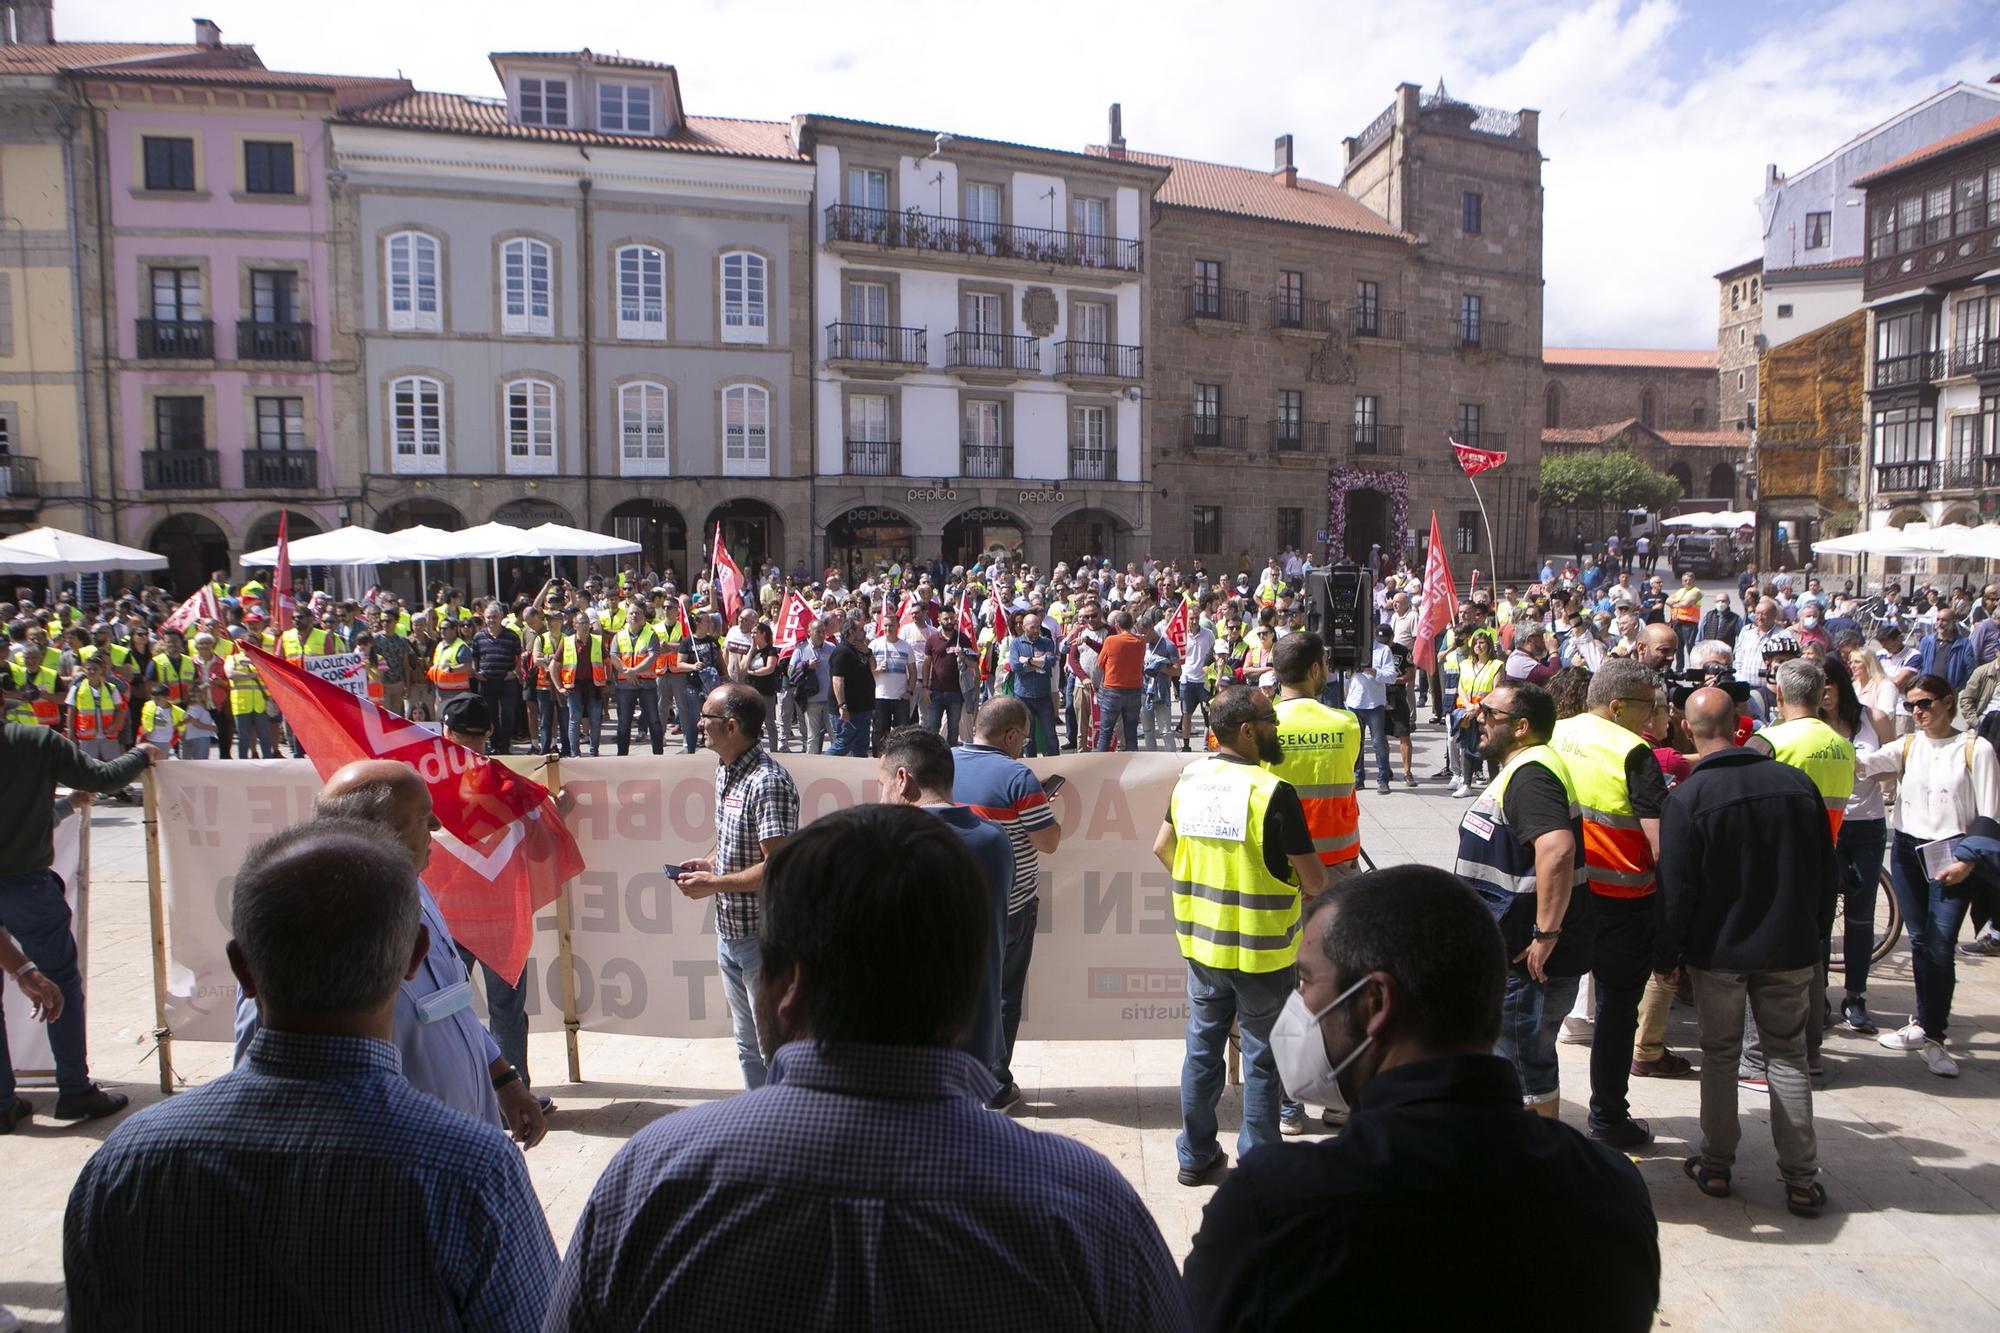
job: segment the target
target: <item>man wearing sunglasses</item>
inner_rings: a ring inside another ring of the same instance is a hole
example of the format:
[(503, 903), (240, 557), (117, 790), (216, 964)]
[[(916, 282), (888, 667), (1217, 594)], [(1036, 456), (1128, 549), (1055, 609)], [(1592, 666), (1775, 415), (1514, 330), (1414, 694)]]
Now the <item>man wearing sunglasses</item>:
[(1583, 826), (1575, 786), (1563, 757), (1549, 745), (1556, 724), (1554, 698), (1541, 686), (1513, 681), (1499, 685), (1476, 706), (1481, 757), (1501, 765), (1500, 772), (1462, 818), (1455, 871), (1482, 897), (1499, 925), (1510, 961), (1503, 1001), (1502, 1029), (1496, 1053), (1512, 1060), (1521, 1079), (1524, 1104), (1538, 1114), (1556, 1119), (1560, 1105), (1556, 1040), (1562, 1017), (1572, 1009), (1580, 979), (1590, 968), (1592, 922), (1589, 891), (1583, 883)]

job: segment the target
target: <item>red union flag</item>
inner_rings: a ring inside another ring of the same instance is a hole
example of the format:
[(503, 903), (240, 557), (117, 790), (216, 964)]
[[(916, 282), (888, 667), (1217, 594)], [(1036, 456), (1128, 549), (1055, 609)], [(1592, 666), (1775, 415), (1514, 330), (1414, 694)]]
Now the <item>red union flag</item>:
[(806, 641), (813, 618), (811, 607), (801, 594), (795, 590), (788, 592), (782, 607), (773, 645), (779, 649), (781, 656), (788, 656), (799, 643)]
[(720, 522), (715, 529), (711, 563), (713, 583), (720, 606), (726, 618), (733, 622), (743, 598), (744, 577), (740, 568), (732, 558), (723, 542)]
[(1187, 602), (1183, 599), (1179, 599), (1175, 608), (1162, 628), (1162, 633), (1171, 641), (1178, 652), (1184, 652), (1189, 624)]
[(958, 607), (959, 630), (969, 638), (976, 641), (979, 628), (978, 615), (973, 602), (970, 582), (962, 586)]
[(1428, 673), (1436, 668), (1436, 637), (1449, 623), (1457, 601), (1448, 558), (1443, 544), (1436, 514), (1433, 509), (1427, 559), (1423, 579), (1412, 661), (1420, 669)]
[(1454, 440), (1449, 440), (1459, 465), (1469, 478), (1504, 464), (1508, 456), (1505, 451), (1482, 449), (1461, 444)]
[(276, 549), (276, 560), (272, 583), (272, 631), (279, 636), (293, 627), (293, 584), (288, 543), (287, 512), (281, 510)]
[(558, 898), (562, 884), (584, 869), (582, 854), (545, 787), (244, 641), (240, 646), (254, 657), (262, 682), (305, 747), (322, 780), (354, 759), (384, 759), (410, 764), (426, 782), (441, 829), (434, 835), (433, 855), (423, 877), (456, 940), (511, 984), (517, 984), (529, 954), (535, 912)]
[(222, 616), (222, 608), (211, 584), (204, 584), (201, 590), (183, 602), (162, 625), (162, 630), (178, 630), (184, 633), (201, 621), (220, 620)]

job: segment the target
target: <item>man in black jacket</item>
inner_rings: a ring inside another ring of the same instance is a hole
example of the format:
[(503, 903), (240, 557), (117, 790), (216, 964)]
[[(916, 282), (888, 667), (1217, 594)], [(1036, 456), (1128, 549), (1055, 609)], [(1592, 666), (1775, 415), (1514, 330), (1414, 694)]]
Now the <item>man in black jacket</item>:
[(1701, 1152), (1683, 1167), (1706, 1194), (1725, 1197), (1741, 1132), (1736, 1110), (1746, 1001), (1766, 1052), (1773, 1135), (1791, 1212), (1814, 1217), (1825, 1207), (1825, 1190), (1818, 1181), (1811, 1090), (1806, 1068), (1806, 1031), (1822, 940), (1832, 924), (1838, 875), (1823, 799), (1808, 777), (1758, 751), (1734, 745), (1735, 704), (1722, 689), (1704, 688), (1691, 695), (1683, 711), (1699, 757), (1691, 773), (1670, 794), (1662, 814), (1658, 876), (1661, 919), (1655, 947), (1654, 970), (1670, 983), (1677, 969), (1686, 965), (1694, 993), (1701, 1044)]

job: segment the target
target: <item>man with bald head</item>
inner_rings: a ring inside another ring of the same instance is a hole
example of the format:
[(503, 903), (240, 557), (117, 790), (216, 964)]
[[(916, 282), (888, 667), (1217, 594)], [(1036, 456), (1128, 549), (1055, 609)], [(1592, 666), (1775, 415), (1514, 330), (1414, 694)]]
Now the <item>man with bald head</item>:
[(1670, 793), (1662, 811), (1657, 873), (1660, 913), (1652, 967), (1668, 985), (1685, 965), (1692, 986), (1703, 1053), (1701, 1072), (1701, 1152), (1683, 1165), (1687, 1174), (1710, 1197), (1726, 1196), (1740, 1136), (1737, 1096), (1746, 1003), (1765, 1051), (1773, 1137), (1791, 1212), (1816, 1217), (1827, 1199), (1818, 1181), (1811, 1090), (1806, 1067), (1806, 1027), (1819, 1016), (1811, 997), (1823, 943), (1833, 919), (1838, 870), (1824, 802), (1810, 777), (1756, 749), (1735, 745), (1736, 703), (1725, 691), (1706, 687), (1691, 694), (1683, 710), (1698, 757), (1690, 774)]
[(1640, 630), (1635, 643), (1634, 658), (1656, 674), (1672, 670), (1681, 651), (1681, 638), (1673, 626), (1666, 624), (1647, 624)]
[[(417, 875), (421, 920), (429, 935), (426, 955), (414, 974), (402, 983), (395, 1005), (393, 1033), (405, 1078), (414, 1086), (478, 1120), (507, 1129), (525, 1147), (535, 1146), (546, 1132), (542, 1111), (534, 1096), (471, 1009), (472, 985), (445, 921), (421, 877), (430, 860), (431, 836), (438, 827), (427, 785), (409, 765), (391, 760), (358, 760), (341, 767), (325, 783), (315, 804), (316, 817), (359, 821), (389, 831), (406, 852)], [(247, 991), (238, 999), (235, 1064), (244, 1062), (259, 1026), (256, 1005)]]

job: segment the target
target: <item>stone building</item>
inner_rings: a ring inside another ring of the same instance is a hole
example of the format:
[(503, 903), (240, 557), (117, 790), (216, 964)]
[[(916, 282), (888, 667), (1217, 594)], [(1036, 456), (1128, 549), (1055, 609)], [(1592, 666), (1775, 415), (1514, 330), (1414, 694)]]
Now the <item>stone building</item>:
[[(1339, 185), (1302, 175), (1291, 135), (1280, 136), (1269, 172), (1128, 150), (1116, 132), (1104, 154), (1170, 168), (1151, 225), (1151, 404), (1155, 551), (1233, 569), (1288, 545), (1339, 558), (1413, 554), (1434, 510), (1463, 569), (1518, 575), (1532, 566), (1542, 378), (1542, 199), (1536, 113), (1484, 110), (1403, 84), (1391, 105), (1359, 135), (1346, 140)], [(1478, 479), (1501, 549), (1491, 553), (1472, 489), (1449, 448), (1450, 439), (1510, 453), (1508, 464)]]
[(815, 159), (819, 231), (814, 263), (816, 473), (812, 528), (818, 559), (847, 569), (893, 559), (966, 564), (998, 550), (1044, 565), (1089, 554), (1136, 560), (1156, 547), (1146, 480), (1147, 278), (1155, 263), (1145, 226), (1164, 170), (1137, 162), (814, 115), (799, 119), (799, 145)]
[(1586, 348), (1544, 348), (1542, 360), (1545, 372), (1543, 429), (1588, 426), (1634, 418), (1649, 429), (1707, 431), (1717, 428), (1717, 354), (1700, 350)]
[(1757, 422), (1758, 359), (1763, 347), (1762, 259), (1752, 259), (1715, 275), (1718, 288), (1717, 350), (1715, 356), (1720, 424), (1735, 430), (1755, 430)]
[(810, 537), (810, 262), (807, 227), (813, 173), (785, 125), (688, 114), (673, 66), (586, 51), (493, 55), (504, 101), (419, 91), (340, 116), (335, 122), (336, 224), (348, 266), (342, 320), (361, 334), (354, 454), (360, 462), (360, 513), (385, 530), (420, 521), (449, 529), (493, 520), (583, 526), (641, 542), (643, 564), (685, 575), (703, 563), (716, 524), (740, 564), (804, 559)]

